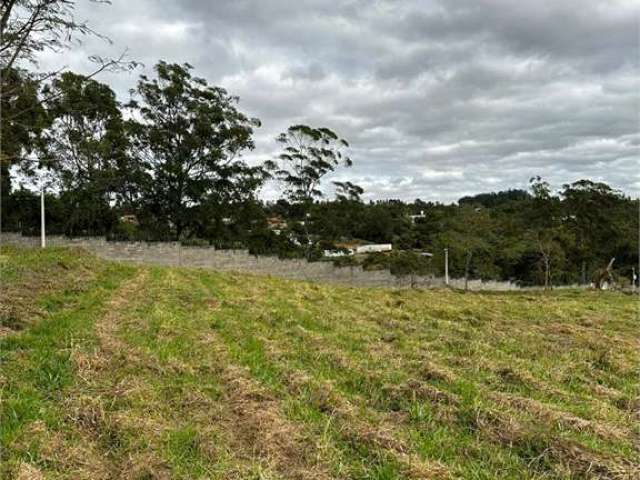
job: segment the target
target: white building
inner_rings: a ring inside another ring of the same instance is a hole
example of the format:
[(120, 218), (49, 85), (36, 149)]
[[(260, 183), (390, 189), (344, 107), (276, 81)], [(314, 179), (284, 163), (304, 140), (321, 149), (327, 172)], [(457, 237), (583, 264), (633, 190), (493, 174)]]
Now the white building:
[(425, 218), (426, 217), (423, 210), (421, 210), (419, 214), (414, 215), (410, 215), (411, 222), (415, 224), (416, 220)]
[(323, 252), (323, 256), (329, 258), (334, 258), (348, 256), (353, 255), (353, 251), (354, 250), (350, 249), (346, 251), (340, 250), (324, 250)]
[(392, 251), (392, 244), (371, 244), (369, 245), (363, 245), (355, 247), (355, 253), (359, 254), (368, 253), (376, 253)]

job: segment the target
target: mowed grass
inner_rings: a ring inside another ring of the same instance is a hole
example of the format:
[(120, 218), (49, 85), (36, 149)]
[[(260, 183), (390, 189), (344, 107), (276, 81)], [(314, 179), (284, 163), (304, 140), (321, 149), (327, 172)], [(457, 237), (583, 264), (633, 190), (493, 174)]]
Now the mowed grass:
[(347, 288), (204, 270), (138, 267), (101, 261), (78, 250), (52, 249), (44, 251), (7, 248), (0, 249), (0, 447), (0, 478), (137, 479), (309, 479), (377, 479), (430, 478), (509, 479), (640, 478), (640, 317), (637, 297), (609, 292), (476, 293)]

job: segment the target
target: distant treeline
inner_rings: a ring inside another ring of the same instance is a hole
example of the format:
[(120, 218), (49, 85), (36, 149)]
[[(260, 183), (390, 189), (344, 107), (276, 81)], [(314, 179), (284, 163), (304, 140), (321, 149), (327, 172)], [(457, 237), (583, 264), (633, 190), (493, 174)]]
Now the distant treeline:
[[(615, 258), (613, 267), (619, 278), (629, 278), (638, 261), (638, 202), (604, 184), (581, 179), (554, 192), (542, 178), (532, 178), (529, 190), (512, 190), (461, 198), (457, 204), (391, 201), (362, 202), (363, 188), (351, 182), (334, 182), (335, 199), (327, 199), (323, 178), (338, 168), (351, 166), (347, 142), (330, 129), (294, 124), (276, 138), (281, 154), (258, 164), (248, 164), (242, 154), (254, 148), (253, 133), (261, 122), (238, 111), (238, 98), (192, 75), (190, 66), (158, 62), (153, 79), (141, 75), (130, 102), (122, 105), (108, 85), (72, 72), (43, 77), (15, 68), (2, 70), (2, 151), (0, 156), (2, 229), (39, 234), (40, 199), (33, 186), (46, 181), (47, 231), (72, 236), (105, 235), (112, 240), (178, 240), (191, 245), (210, 244), (220, 248), (247, 248), (254, 253), (319, 260), (324, 250), (338, 250), (355, 241), (393, 244), (394, 253), (366, 258), (366, 265), (388, 267), (400, 273), (444, 273), (444, 249), (448, 249), (451, 275), (500, 280), (518, 280), (525, 284), (588, 283)], [(266, 205), (257, 194), (267, 180), (282, 182), (284, 198)]]
[[(519, 281), (526, 285), (589, 283), (615, 257), (614, 270), (624, 283), (638, 263), (638, 203), (603, 184), (584, 180), (566, 186), (559, 195), (534, 195), (520, 189), (462, 198), (457, 204), (394, 200), (371, 202), (347, 199), (316, 201), (308, 209), (284, 199), (268, 204), (254, 199), (202, 208), (194, 207), (188, 213), (188, 224), (181, 237), (183, 243), (189, 245), (214, 245), (220, 248), (248, 248), (254, 253), (319, 260), (323, 249), (338, 249), (344, 243), (354, 239), (393, 244), (394, 254), (369, 256), (365, 263), (379, 263), (400, 273), (418, 272), (444, 275), (444, 249), (448, 247), (451, 276)], [(142, 205), (136, 211), (105, 205), (93, 218), (83, 215), (85, 204), (69, 202), (65, 195), (48, 194), (46, 198), (48, 232), (70, 235), (104, 235), (115, 240), (175, 240), (175, 232), (169, 225), (162, 231)], [(39, 234), (39, 194), (26, 190), (17, 190), (9, 196), (3, 228), (30, 234)], [(429, 252), (434, 256), (426, 259), (419, 252)], [(339, 261), (349, 265), (349, 258)]]

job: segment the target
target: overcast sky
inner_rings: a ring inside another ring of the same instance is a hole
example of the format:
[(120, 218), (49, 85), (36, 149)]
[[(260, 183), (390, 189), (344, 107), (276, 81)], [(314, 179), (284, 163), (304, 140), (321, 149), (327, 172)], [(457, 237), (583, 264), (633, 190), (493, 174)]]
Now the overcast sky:
[[(144, 63), (146, 68), (132, 74), (102, 75), (101, 80), (111, 84), (124, 102), (142, 70), (150, 71), (157, 60), (192, 63), (195, 74), (240, 96), (240, 110), (262, 119), (263, 125), (256, 133), (256, 149), (250, 156), (252, 160), (271, 158), (277, 148), (274, 137), (294, 122), (331, 128), (350, 141), (354, 168), (336, 173), (335, 179), (349, 179), (365, 187), (367, 198), (392, 198), (452, 201), (464, 195), (515, 187), (526, 188), (529, 177), (541, 174), (555, 186), (582, 178), (604, 181), (634, 197), (640, 195), (640, 144), (639, 3), (635, 0), (541, 0), (534, 2), (511, 0), (295, 0), (113, 0), (111, 6), (90, 4), (87, 0), (78, 0), (77, 16), (113, 40), (113, 46), (91, 39), (65, 57), (48, 55), (42, 60), (46, 67), (67, 66), (81, 72), (91, 71), (85, 57), (94, 53), (116, 55), (126, 47), (130, 58)], [(269, 186), (266, 197), (275, 194)]]

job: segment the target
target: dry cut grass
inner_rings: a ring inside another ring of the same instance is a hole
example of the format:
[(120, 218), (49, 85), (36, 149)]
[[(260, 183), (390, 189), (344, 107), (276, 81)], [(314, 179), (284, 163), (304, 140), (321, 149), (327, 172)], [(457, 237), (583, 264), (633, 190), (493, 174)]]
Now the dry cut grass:
[(20, 319), (20, 328), (7, 327), (0, 343), (0, 472), (2, 478), (137, 479), (209, 478), (230, 479), (493, 479), (640, 478), (639, 313), (637, 298), (613, 293), (581, 292), (475, 294), (446, 291), (406, 291), (343, 288), (244, 275), (181, 269), (135, 267), (105, 263), (79, 252), (2, 249), (2, 311)]

